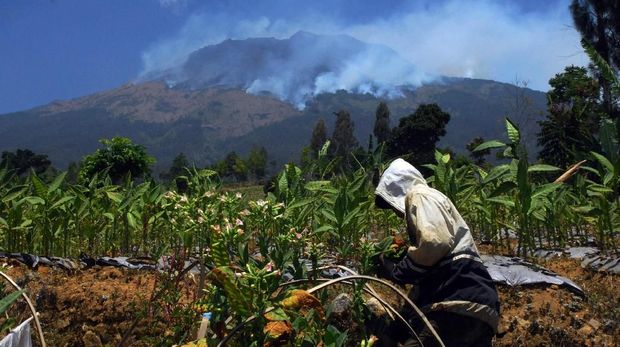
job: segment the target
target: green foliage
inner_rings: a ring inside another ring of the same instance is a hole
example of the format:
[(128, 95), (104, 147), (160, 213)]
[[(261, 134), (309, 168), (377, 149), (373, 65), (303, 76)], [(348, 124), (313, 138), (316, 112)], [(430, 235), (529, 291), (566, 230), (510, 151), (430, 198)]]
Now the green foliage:
[(118, 183), (123, 179), (128, 177), (133, 179), (150, 176), (150, 165), (154, 163), (155, 159), (147, 154), (144, 147), (133, 143), (129, 138), (119, 137), (115, 137), (111, 139), (105, 139), (99, 140), (104, 147), (85, 157), (81, 163), (80, 174), (80, 179), (86, 181), (92, 178), (97, 173), (107, 171), (112, 181)]
[(391, 135), (390, 118), (390, 110), (385, 102), (381, 102), (377, 107), (375, 114), (375, 122), (373, 132), (378, 144), (384, 143), (389, 140)]
[(37, 154), (28, 149), (17, 149), (15, 152), (3, 151), (1, 157), (0, 164), (0, 168), (4, 168), (15, 171), (18, 176), (22, 176), (32, 170), (38, 175), (40, 175), (47, 171), (51, 165), (51, 161), (48, 159), (47, 155)]
[(354, 135), (354, 124), (349, 113), (345, 110), (341, 110), (334, 114), (336, 117), (336, 124), (331, 139), (331, 145), (329, 148), (333, 157), (339, 158), (339, 166), (344, 172), (348, 172), (352, 167), (352, 153), (358, 146), (358, 142)]
[(599, 93), (599, 86), (597, 81), (589, 76), (585, 68), (570, 66), (565, 68), (564, 72), (555, 76), (549, 82), (552, 88), (548, 93), (548, 118), (540, 123), (540, 132), (538, 136), (538, 144), (542, 147), (538, 157), (548, 163), (555, 165), (568, 165), (584, 159), (589, 151), (598, 150), (598, 143), (595, 136), (602, 110), (598, 103)]
[(475, 137), (466, 147), (469, 152), (469, 157), (473, 160), (474, 164), (479, 166), (484, 165), (485, 161), (484, 157), (490, 154), (490, 148), (476, 150), (478, 146), (479, 146), (485, 142), (482, 137)]
[(400, 119), (398, 126), (392, 130), (392, 135), (387, 145), (387, 154), (392, 157), (405, 157), (410, 162), (415, 165), (429, 164), (433, 162), (436, 145), (440, 138), (446, 134), (445, 128), (450, 119), (450, 115), (442, 111), (440, 107), (436, 104), (424, 104), (419, 106), (415, 113)]
[(228, 153), (224, 159), (220, 161), (215, 165), (215, 169), (222, 178), (237, 181), (243, 181), (247, 180), (248, 176), (248, 168), (246, 164), (242, 158), (234, 151), (229, 153)]
[(324, 119), (320, 118), (317, 122), (313, 130), (311, 139), (310, 144), (310, 148), (312, 156), (317, 157), (319, 152), (327, 140), (327, 130)]
[[(157, 286), (164, 293), (153, 302), (153, 311), (162, 312), (173, 333), (167, 339), (171, 344), (187, 340), (196, 317), (181, 298), (179, 276), (187, 259), (196, 259), (200, 267), (198, 305), (212, 314), (212, 333), (207, 336), (208, 344), (216, 344), (238, 324), (246, 322), (233, 339), (233, 345), (262, 345), (274, 338), (271, 328), (278, 322), (287, 329), (286, 340), (292, 345), (339, 345), (371, 340), (360, 323), (360, 331), (340, 331), (330, 326), (324, 312), (328, 295), (301, 299), (303, 284), (290, 284), (295, 290), (282, 290), (281, 285), (290, 279), (317, 279), (319, 265), (326, 262), (349, 263), (360, 273), (374, 274), (372, 258), (378, 251), (393, 250), (392, 242), (403, 239), (403, 221), (394, 214), (374, 208), (372, 176), (385, 166), (381, 144), (370, 154), (361, 168), (346, 174), (334, 174), (336, 160), (328, 157), (329, 140), (304, 169), (290, 163), (274, 178), (274, 190), (265, 198), (249, 199), (241, 193), (223, 189), (216, 170), (188, 168), (181, 177), (187, 184), (186, 191), (167, 191), (163, 186), (150, 181), (140, 183), (125, 181), (119, 186), (103, 173), (77, 183), (68, 182), (64, 172), (48, 183), (32, 172), (26, 180), (0, 167), (0, 242), (6, 251), (69, 256), (85, 253), (163, 258), (166, 269), (158, 278)], [(506, 161), (496, 166), (481, 166), (456, 160), (452, 154), (434, 150), (428, 182), (451, 199), (478, 238), (498, 244), (512, 245), (506, 231), (513, 230), (518, 238), (518, 254), (529, 254), (538, 247), (557, 247), (585, 241), (593, 235), (601, 247), (612, 251), (620, 220), (618, 192), (620, 188), (620, 162), (617, 155), (618, 145), (612, 122), (604, 121), (601, 125), (602, 152), (589, 152), (590, 165), (565, 184), (551, 180), (562, 171), (549, 163), (530, 163), (519, 126), (506, 118), (506, 140), (479, 143), (473, 151), (501, 150)], [(361, 295), (362, 284), (354, 287), (352, 317), (360, 322), (367, 318)], [(306, 301), (306, 306), (287, 307), (291, 300)], [(231, 155), (233, 168), (240, 158)]]
[(267, 152), (265, 148), (261, 146), (252, 148), (248, 155), (246, 162), (250, 174), (254, 176), (257, 181), (261, 181), (265, 177), (266, 173), (268, 157)]

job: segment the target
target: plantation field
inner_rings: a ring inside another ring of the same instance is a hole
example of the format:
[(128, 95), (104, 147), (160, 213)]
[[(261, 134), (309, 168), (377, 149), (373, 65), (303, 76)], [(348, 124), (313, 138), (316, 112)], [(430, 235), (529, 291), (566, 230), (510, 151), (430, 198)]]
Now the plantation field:
[[(34, 173), (20, 178), (0, 169), (0, 243), (4, 251), (82, 259), (86, 265), (90, 256), (122, 256), (161, 261), (159, 272), (145, 272), (93, 267), (87, 269), (70, 267), (66, 272), (41, 266), (36, 272), (18, 266), (10, 270), (29, 291), (43, 315), (46, 330), (55, 345), (113, 345), (137, 345), (139, 339), (146, 345), (169, 346), (194, 341), (197, 321), (202, 313), (210, 313), (209, 346), (226, 341), (231, 345), (260, 346), (370, 345), (376, 329), (372, 328), (373, 313), (366, 301), (374, 295), (387, 302), (386, 308), (403, 306), (393, 290), (384, 288), (376, 293), (364, 284), (378, 287), (374, 257), (380, 253), (397, 256), (406, 236), (404, 222), (391, 212), (374, 208), (373, 178), (387, 165), (380, 146), (354, 171), (335, 174), (337, 159), (327, 158), (327, 144), (314, 161), (301, 168), (289, 163), (272, 181), (267, 195), (258, 186), (238, 187), (222, 186), (215, 171), (189, 169), (174, 189), (151, 181), (115, 184), (103, 173), (75, 183), (67, 182), (64, 173), (46, 182)], [(517, 126), (506, 119), (508, 142), (490, 141), (480, 145), (477, 150), (496, 149), (503, 153), (503, 162), (495, 166), (456, 162), (448, 153), (435, 152), (435, 163), (423, 166), (429, 184), (450, 197), (488, 253), (530, 257), (536, 249), (595, 244), (605, 253), (618, 252), (620, 160), (615, 156), (592, 152), (588, 162), (566, 169), (540, 163), (530, 163)], [(584, 271), (571, 260), (550, 262), (546, 265), (576, 281), (586, 290), (585, 300), (558, 288), (501, 288), (504, 336), (497, 340), (497, 345), (596, 345), (613, 344), (618, 335), (618, 278)], [(323, 266), (345, 265), (364, 277), (324, 283), (318, 275)], [(334, 318), (331, 299), (347, 287), (350, 297), (346, 318)]]
[[(136, 318), (140, 317), (156, 286), (156, 274), (148, 271), (98, 267), (70, 274), (60, 269), (41, 266), (35, 271), (19, 263), (12, 263), (7, 272), (27, 289), (30, 295), (36, 300), (48, 346), (113, 346), (117, 344)], [(502, 303), (501, 328), (504, 334), (494, 341), (495, 346), (613, 346), (620, 338), (620, 326), (617, 319), (620, 307), (620, 277), (581, 269), (577, 261), (570, 259), (550, 261), (540, 261), (541, 265), (572, 279), (586, 291), (585, 298), (577, 297), (565, 289), (554, 286), (513, 288), (506, 286), (498, 286)], [(175, 324), (165, 312), (154, 312), (143, 317), (128, 341), (128, 346), (152, 346), (161, 340), (161, 336), (172, 335)], [(182, 284), (183, 302), (196, 296), (196, 283), (188, 277)], [(192, 327), (192, 332), (198, 331), (197, 321)]]

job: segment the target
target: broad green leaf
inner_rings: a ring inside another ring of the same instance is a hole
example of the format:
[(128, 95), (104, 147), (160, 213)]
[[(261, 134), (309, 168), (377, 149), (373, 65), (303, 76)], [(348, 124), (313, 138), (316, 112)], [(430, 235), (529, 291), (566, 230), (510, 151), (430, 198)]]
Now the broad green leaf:
[(505, 174), (509, 171), (510, 167), (506, 164), (498, 166), (497, 166), (491, 169), (488, 174), (483, 180), (483, 184), (486, 184), (492, 182)]
[(303, 207), (312, 203), (316, 200), (312, 198), (305, 198), (307, 199), (302, 199), (298, 200), (294, 199), (287, 207), (287, 210), (290, 210), (298, 208)]
[(607, 158), (600, 154), (592, 151), (593, 152), (590, 152), (601, 165), (609, 172), (614, 172), (614, 167), (613, 165)]
[(120, 193), (110, 191), (106, 191), (106, 194), (109, 199), (117, 203), (121, 203), (122, 201), (122, 194)]
[(1, 224), (8, 227), (8, 223), (7, 222), (4, 218), (0, 217), (0, 224)]
[(360, 210), (361, 206), (362, 205), (358, 206), (354, 209), (348, 213), (346, 215), (343, 220), (342, 226), (346, 226), (350, 223), (352, 219), (359, 216), (360, 214)]
[(603, 193), (612, 193), (614, 192), (613, 189), (600, 185), (592, 185), (588, 187), (588, 190), (592, 192)]
[(248, 315), (251, 306), (248, 300), (249, 296), (248, 293), (243, 293), (235, 281), (235, 276), (232, 270), (227, 267), (220, 266), (211, 271), (208, 276), (213, 282), (224, 290), (226, 294), (226, 297), (231, 307), (236, 314)]
[(281, 194), (286, 194), (288, 190), (288, 181), (285, 173), (283, 173), (280, 176), (279, 180), (278, 178), (278, 193)]
[(506, 129), (509, 140), (514, 144), (518, 144), (520, 140), (520, 133), (518, 127), (508, 118), (506, 118), (505, 121), (506, 125)]
[(510, 181), (507, 181), (503, 182), (489, 194), (489, 197), (493, 197), (502, 195), (516, 188), (516, 184), (514, 182)]
[(75, 196), (65, 196), (54, 203), (50, 208), (50, 209), (54, 209), (62, 205), (67, 202), (72, 200), (75, 199)]
[(133, 213), (130, 212), (126, 214), (128, 223), (131, 228), (136, 228), (137, 224), (135, 216), (134, 217)]
[(66, 171), (59, 174), (50, 185), (48, 188), (49, 193), (50, 192), (54, 192), (62, 183), (64, 179), (67, 174), (67, 172)]
[(333, 227), (330, 225), (324, 225), (314, 230), (314, 233), (319, 234), (321, 234), (327, 231), (333, 230)]
[(19, 197), (25, 190), (25, 188), (20, 186), (17, 187), (13, 188), (7, 194), (7, 195), (2, 198), (2, 202), (5, 203), (9, 202)]
[(561, 170), (561, 169), (555, 166), (550, 165), (546, 164), (536, 164), (529, 166), (528, 171), (529, 172), (552, 172)]
[(482, 151), (488, 149), (498, 148), (507, 146), (506, 145), (506, 144), (496, 140), (491, 140), (483, 143), (477, 146), (473, 151), (475, 152)]
[(442, 155), (441, 160), (444, 164), (446, 164), (450, 161), (451, 157), (449, 153), (447, 153)]
[(514, 208), (515, 206), (514, 200), (513, 202), (512, 199), (508, 197), (498, 196), (499, 197), (495, 197), (487, 198), (486, 200), (509, 207)]
[(282, 308), (277, 308), (273, 310), (272, 311), (265, 314), (265, 318), (266, 318), (271, 321), (285, 321), (290, 319), (289, 317), (286, 313)]
[(607, 172), (604, 177), (603, 180), (603, 185), (608, 186), (609, 186), (609, 183), (614, 179), (615, 175), (614, 176), (613, 172)]
[(307, 183), (304, 187), (306, 190), (312, 191), (316, 191), (330, 186), (331, 185), (331, 181), (325, 180), (321, 180), (323, 181), (311, 181)]
[(547, 217), (546, 211), (543, 209), (537, 207), (535, 208), (532, 206), (528, 212), (529, 215), (531, 215), (538, 220), (542, 222), (546, 221)]
[(20, 297), (24, 292), (24, 290), (19, 290), (21, 291), (16, 291), (9, 294), (1, 299), (0, 300), (0, 314), (2, 314)]
[(32, 205), (45, 204), (45, 200), (37, 196), (31, 196), (23, 198), (28, 202), (28, 203)]
[(532, 199), (542, 198), (547, 196), (551, 193), (563, 185), (560, 183), (549, 183), (540, 186), (535, 189), (532, 195)]
[(48, 193), (48, 189), (38, 176), (33, 171), (30, 177), (34, 188), (36, 193), (39, 197), (46, 197)]
[(581, 165), (580, 170), (584, 170), (592, 173), (600, 177), (601, 175), (599, 171), (589, 166), (582, 166)]

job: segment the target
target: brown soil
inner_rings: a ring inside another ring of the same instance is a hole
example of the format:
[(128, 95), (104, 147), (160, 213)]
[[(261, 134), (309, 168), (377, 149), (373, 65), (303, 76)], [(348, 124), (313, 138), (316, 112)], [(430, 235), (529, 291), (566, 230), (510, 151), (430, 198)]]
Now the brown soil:
[[(152, 294), (155, 286), (156, 276), (155, 272), (96, 267), (71, 274), (59, 269), (44, 267), (32, 270), (18, 263), (11, 263), (8, 272), (19, 284), (24, 286), (40, 312), (46, 340), (49, 346), (115, 346), (138, 315), (146, 316), (140, 322), (129, 340), (128, 346), (150, 346), (167, 334), (171, 334), (171, 324), (166, 323), (166, 313), (145, 314), (144, 304)], [(616, 346), (620, 340), (620, 277), (582, 269), (577, 261), (563, 258), (550, 261), (537, 261), (542, 265), (574, 281), (585, 290), (586, 296), (582, 298), (559, 286), (546, 286), (513, 288), (505, 286), (498, 287), (502, 302), (501, 337), (496, 338), (495, 346)], [(191, 281), (185, 283), (185, 288), (196, 288)], [(183, 295), (189, 299), (194, 294), (187, 290)]]

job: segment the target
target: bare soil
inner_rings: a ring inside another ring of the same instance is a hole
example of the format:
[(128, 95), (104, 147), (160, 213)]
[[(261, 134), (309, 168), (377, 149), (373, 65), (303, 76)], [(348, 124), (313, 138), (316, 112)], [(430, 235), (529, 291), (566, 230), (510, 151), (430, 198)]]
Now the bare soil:
[[(153, 346), (165, 336), (172, 333), (171, 316), (164, 311), (153, 312), (145, 309), (145, 303), (149, 301), (156, 286), (157, 273), (141, 270), (131, 270), (108, 267), (96, 267), (71, 273), (59, 269), (40, 266), (34, 271), (19, 263), (9, 263), (8, 274), (27, 290), (39, 312), (46, 340), (49, 346), (116, 346), (137, 316), (143, 317), (128, 341), (127, 346)], [(548, 261), (538, 260), (540, 264), (574, 281), (584, 289), (586, 296), (580, 297), (559, 286), (517, 287), (499, 286), (502, 307), (500, 329), (500, 336), (495, 339), (495, 346), (617, 346), (620, 342), (620, 277), (583, 269), (577, 261), (565, 257)], [(187, 299), (193, 298), (194, 282), (189, 278), (185, 283), (186, 290), (182, 295)]]

